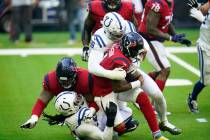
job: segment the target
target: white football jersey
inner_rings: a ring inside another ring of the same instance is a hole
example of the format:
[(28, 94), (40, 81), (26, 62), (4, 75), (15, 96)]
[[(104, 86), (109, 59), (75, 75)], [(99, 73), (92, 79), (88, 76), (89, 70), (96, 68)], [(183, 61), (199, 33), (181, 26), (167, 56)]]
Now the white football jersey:
[(205, 19), (200, 28), (200, 36), (198, 41), (200, 45), (201, 48), (207, 51), (210, 51), (210, 10), (209, 8), (208, 13), (205, 17)]

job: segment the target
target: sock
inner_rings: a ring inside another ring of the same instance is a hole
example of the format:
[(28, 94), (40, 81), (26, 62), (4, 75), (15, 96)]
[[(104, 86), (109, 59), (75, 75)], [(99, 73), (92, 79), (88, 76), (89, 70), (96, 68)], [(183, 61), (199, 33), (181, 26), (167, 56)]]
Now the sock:
[(156, 83), (162, 92), (164, 90), (166, 81), (161, 81), (163, 80), (156, 79), (155, 81)]
[(159, 128), (157, 119), (152, 106), (148, 97), (146, 93), (143, 92), (139, 94), (136, 100), (136, 103), (139, 104), (141, 110), (144, 115), (144, 117), (145, 117), (150, 128), (152, 132), (156, 132), (159, 131)]
[(200, 79), (194, 86), (191, 96), (192, 100), (197, 100), (197, 97), (201, 91), (205, 86), (203, 83), (201, 83)]

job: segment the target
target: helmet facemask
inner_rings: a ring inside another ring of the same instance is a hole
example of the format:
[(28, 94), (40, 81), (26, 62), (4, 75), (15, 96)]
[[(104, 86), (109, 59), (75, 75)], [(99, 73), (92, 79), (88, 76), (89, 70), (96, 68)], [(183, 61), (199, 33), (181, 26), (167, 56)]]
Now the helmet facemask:
[(121, 4), (121, 0), (105, 0), (105, 5), (108, 9), (113, 10), (115, 10), (119, 8)]
[(63, 58), (62, 60), (58, 62), (56, 70), (56, 75), (60, 85), (65, 89), (69, 89), (75, 85), (76, 81), (77, 73), (77, 69), (76, 64), (73, 59), (69, 58)]

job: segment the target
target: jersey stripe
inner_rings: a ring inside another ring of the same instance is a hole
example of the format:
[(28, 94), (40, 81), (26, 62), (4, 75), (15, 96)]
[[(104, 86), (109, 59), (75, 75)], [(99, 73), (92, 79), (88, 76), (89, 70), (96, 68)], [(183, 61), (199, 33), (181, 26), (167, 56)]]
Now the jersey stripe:
[(100, 47), (101, 49), (102, 47), (102, 46), (98, 38), (98, 35), (95, 35), (95, 39)]
[(120, 26), (120, 30), (122, 30), (122, 26), (120, 20), (116, 14), (112, 12), (112, 13), (116, 18)]
[(49, 78), (48, 74), (47, 74), (44, 79), (44, 81), (49, 91), (50, 91), (50, 89)]
[(119, 60), (125, 62), (128, 67), (130, 65), (128, 60), (126, 58), (120, 57), (116, 57), (118, 58), (114, 58), (112, 61), (113, 64), (114, 62)]
[(204, 64), (203, 60), (204, 62), (203, 58), (203, 54), (201, 49), (198, 45), (198, 49), (199, 61), (200, 74), (201, 76), (200, 77), (201, 83), (205, 84), (204, 83)]
[(101, 36), (99, 35), (95, 35), (95, 37), (94, 35), (95, 39), (100, 47), (100, 48), (105, 47), (106, 47), (106, 45)]
[(82, 107), (79, 111), (78, 120), (78, 125), (77, 128), (80, 124), (81, 125), (82, 120), (84, 119), (85, 113), (88, 109), (85, 107), (83, 109)]
[(100, 35), (97, 35), (101, 42), (104, 48), (105, 46), (106, 48), (106, 45), (104, 41)]
[(127, 21), (131, 32), (136, 32), (136, 30), (133, 24), (129, 21)]

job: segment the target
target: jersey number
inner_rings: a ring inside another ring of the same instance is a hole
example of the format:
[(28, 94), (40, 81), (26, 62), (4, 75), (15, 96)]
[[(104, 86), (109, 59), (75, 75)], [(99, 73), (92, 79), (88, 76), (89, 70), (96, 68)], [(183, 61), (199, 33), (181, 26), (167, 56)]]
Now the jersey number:
[(155, 11), (155, 12), (159, 12), (160, 8), (160, 5), (157, 3), (152, 3), (152, 5), (151, 9)]

